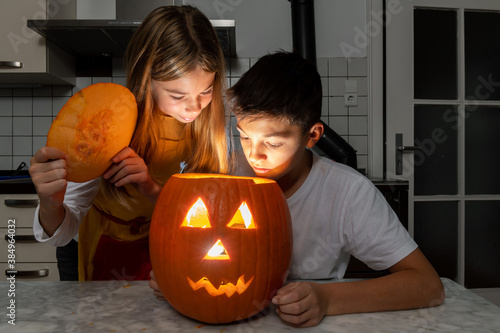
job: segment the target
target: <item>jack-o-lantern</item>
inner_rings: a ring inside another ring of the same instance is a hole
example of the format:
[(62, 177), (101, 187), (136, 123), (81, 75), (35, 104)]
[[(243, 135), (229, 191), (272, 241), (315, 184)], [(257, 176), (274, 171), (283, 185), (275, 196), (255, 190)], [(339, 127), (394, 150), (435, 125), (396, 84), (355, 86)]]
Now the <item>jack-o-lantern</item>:
[(292, 249), (292, 229), (290, 215), (285, 197), (276, 182), (262, 178), (240, 177), (210, 174), (178, 174), (171, 177), (165, 185), (156, 203), (150, 229), (150, 255), (153, 269), (159, 288), (169, 303), (182, 314), (206, 323), (225, 323), (245, 319), (254, 315), (266, 308), (275, 292), (283, 285), (290, 265)]

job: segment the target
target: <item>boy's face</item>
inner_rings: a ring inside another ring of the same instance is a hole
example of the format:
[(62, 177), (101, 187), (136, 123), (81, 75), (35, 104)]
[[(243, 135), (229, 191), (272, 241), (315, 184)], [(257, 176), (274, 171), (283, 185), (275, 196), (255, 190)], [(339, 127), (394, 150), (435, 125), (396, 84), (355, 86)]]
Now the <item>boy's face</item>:
[(276, 181), (285, 176), (291, 174), (299, 174), (302, 172), (304, 157), (307, 151), (306, 148), (311, 140), (309, 133), (304, 133), (298, 125), (291, 125), (282, 120), (274, 118), (268, 117), (257, 118), (253, 117), (247, 117), (243, 119), (237, 116), (237, 128), (240, 133), (240, 138), (245, 157), (257, 176), (272, 179)]

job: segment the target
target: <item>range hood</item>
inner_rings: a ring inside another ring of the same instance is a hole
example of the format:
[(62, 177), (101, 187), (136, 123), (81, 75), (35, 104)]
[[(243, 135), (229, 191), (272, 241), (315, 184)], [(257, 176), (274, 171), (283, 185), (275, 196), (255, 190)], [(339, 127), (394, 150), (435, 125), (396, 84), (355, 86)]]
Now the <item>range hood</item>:
[[(27, 20), (27, 26), (54, 44), (65, 50), (71, 54), (78, 57), (97, 57), (102, 56), (116, 58), (122, 57), (130, 39), (141, 23), (140, 21), (104, 20), (60, 19), (53, 19), (49, 20)], [(225, 58), (232, 58), (236, 57), (235, 37), (235, 20), (210, 20), (215, 29), (222, 47)]]

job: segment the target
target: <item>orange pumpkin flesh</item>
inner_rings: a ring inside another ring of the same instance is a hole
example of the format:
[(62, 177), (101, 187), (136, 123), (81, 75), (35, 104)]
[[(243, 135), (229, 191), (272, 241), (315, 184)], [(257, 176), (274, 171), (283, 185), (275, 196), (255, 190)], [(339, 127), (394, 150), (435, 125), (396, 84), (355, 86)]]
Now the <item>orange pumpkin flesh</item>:
[(47, 146), (58, 148), (67, 154), (67, 180), (75, 182), (84, 182), (101, 176), (112, 163), (111, 158), (121, 150), (129, 145), (136, 125), (137, 117), (137, 104), (134, 96), (126, 87), (112, 83), (97, 83), (81, 90), (72, 96), (60, 111), (52, 124), (47, 136)]
[(283, 193), (275, 181), (260, 178), (238, 177), (210, 174), (178, 174), (171, 177), (163, 188), (155, 206), (150, 229), (150, 256), (155, 277), (160, 289), (167, 300), (176, 310), (187, 316), (206, 323), (226, 323), (248, 318), (264, 310), (277, 290), (284, 284), (290, 264), (292, 249), (292, 231), (290, 215)]

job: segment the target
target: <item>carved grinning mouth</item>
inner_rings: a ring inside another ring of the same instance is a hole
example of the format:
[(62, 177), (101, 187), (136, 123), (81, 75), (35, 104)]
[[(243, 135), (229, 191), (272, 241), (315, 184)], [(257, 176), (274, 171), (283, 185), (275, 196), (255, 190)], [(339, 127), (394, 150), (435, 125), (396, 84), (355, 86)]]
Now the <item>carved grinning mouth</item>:
[(197, 290), (204, 287), (207, 292), (212, 296), (218, 296), (224, 294), (228, 297), (231, 297), (236, 291), (239, 294), (241, 294), (246, 290), (253, 280), (253, 276), (249, 281), (245, 283), (244, 276), (245, 275), (241, 275), (235, 285), (231, 283), (227, 283), (223, 281), (216, 289), (211, 282), (205, 276), (196, 282), (193, 282), (188, 276), (187, 279), (193, 290)]

